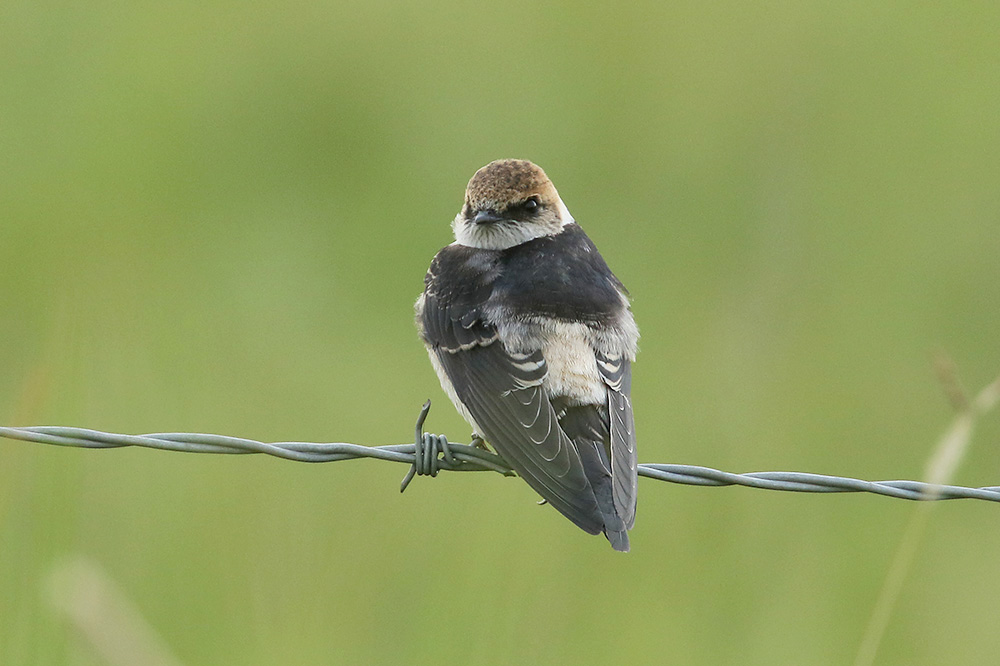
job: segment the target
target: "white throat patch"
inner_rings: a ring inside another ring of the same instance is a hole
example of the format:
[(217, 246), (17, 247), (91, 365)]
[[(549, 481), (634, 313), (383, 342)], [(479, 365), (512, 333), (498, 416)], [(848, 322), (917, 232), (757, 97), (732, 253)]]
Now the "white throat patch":
[(563, 227), (575, 221), (560, 197), (557, 204), (559, 215), (559, 228), (546, 224), (527, 222), (508, 223), (500, 222), (488, 225), (480, 225), (467, 221), (461, 212), (453, 219), (452, 226), (455, 237), (455, 244), (487, 250), (504, 250), (544, 236), (556, 235), (561, 232)]

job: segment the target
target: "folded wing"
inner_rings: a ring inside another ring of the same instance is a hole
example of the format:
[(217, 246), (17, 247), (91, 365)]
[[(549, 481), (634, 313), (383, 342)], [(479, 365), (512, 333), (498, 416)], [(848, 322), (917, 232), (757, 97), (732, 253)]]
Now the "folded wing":
[(452, 384), (456, 394), (474, 420), (479, 432), (542, 497), (585, 531), (596, 535), (604, 529), (604, 519), (578, 453), (558, 422), (553, 407), (542, 386), (548, 368), (540, 350), (520, 354), (507, 352), (498, 340), (495, 329), (486, 323), (474, 307), (459, 311), (438, 302), (433, 293), (425, 293), (421, 319), (422, 333)]
[(612, 356), (597, 354), (597, 355), (598, 368), (604, 382), (609, 388), (608, 395), (611, 471), (615, 509), (629, 529), (634, 526), (637, 498), (637, 454), (634, 419), (630, 398), (631, 380), (630, 360), (622, 355)]

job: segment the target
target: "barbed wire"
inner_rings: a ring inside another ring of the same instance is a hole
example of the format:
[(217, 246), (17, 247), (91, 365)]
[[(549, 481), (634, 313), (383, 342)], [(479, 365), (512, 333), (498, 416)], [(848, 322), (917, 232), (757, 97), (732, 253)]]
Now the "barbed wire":
[[(414, 444), (367, 446), (347, 443), (277, 442), (267, 443), (250, 439), (203, 433), (157, 433), (138, 435), (117, 434), (82, 428), (57, 426), (0, 427), (0, 437), (63, 446), (90, 448), (117, 448), (131, 446), (192, 453), (235, 454), (264, 454), (295, 461), (316, 463), (371, 458), (407, 464), (411, 467), (400, 485), (403, 492), (415, 475), (436, 476), (439, 470), (456, 471), (494, 471), (510, 477), (515, 474), (503, 458), (480, 447), (450, 442), (443, 436), (423, 432), (423, 424), (430, 407), (430, 400), (423, 407), (416, 423)], [(774, 471), (738, 474), (696, 465), (651, 463), (638, 465), (639, 476), (677, 484), (720, 487), (736, 485), (762, 489), (795, 492), (835, 493), (864, 492), (908, 500), (977, 499), (1000, 503), (1000, 485), (976, 488), (905, 480), (873, 481), (822, 474)]]

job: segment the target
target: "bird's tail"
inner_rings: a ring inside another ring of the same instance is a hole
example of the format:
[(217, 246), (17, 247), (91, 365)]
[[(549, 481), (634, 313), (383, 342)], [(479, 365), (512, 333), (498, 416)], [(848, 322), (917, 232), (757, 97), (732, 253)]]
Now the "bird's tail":
[(630, 546), (628, 534), (627, 530), (623, 529), (618, 531), (613, 531), (606, 528), (604, 533), (611, 545), (616, 551), (623, 552), (629, 552)]
[(600, 409), (592, 405), (578, 406), (567, 406), (559, 405), (557, 411), (560, 416), (560, 425), (572, 439), (582, 462), (585, 475), (589, 481), (603, 522), (603, 532), (614, 549), (623, 552), (629, 552), (628, 521), (620, 514), (615, 502), (611, 463), (605, 442), (610, 440), (607, 423), (607, 415), (602, 419)]
[[(603, 445), (598, 442), (586, 442), (578, 440), (578, 445), (584, 465), (585, 472), (590, 480), (604, 523), (604, 533), (613, 548), (617, 551), (628, 552), (629, 548), (628, 526), (616, 507), (613, 494), (613, 486), (611, 473), (603, 455)], [(588, 449), (595, 454), (591, 456), (587, 455)], [(586, 446), (588, 443), (592, 448)]]

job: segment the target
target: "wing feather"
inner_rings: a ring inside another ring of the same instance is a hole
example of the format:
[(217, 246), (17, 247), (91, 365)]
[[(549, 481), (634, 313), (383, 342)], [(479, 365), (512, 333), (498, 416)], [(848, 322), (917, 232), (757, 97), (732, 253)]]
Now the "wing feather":
[(630, 399), (631, 379), (631, 369), (629, 359), (622, 356), (609, 356), (597, 354), (598, 368), (603, 380), (609, 388), (608, 395), (611, 465), (615, 509), (630, 529), (634, 524), (637, 500), (637, 452), (633, 410)]

